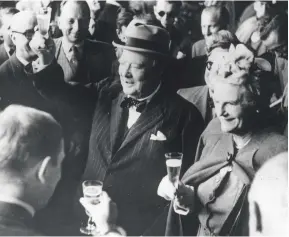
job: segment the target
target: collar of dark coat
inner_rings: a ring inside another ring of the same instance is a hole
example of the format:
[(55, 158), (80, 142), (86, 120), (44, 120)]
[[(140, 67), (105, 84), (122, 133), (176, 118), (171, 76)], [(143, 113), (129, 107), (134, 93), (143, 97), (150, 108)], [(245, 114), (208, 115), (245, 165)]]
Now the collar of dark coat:
[(2, 218), (8, 221), (12, 221), (18, 223), (19, 225), (26, 226), (31, 226), (32, 224), (32, 217), (30, 213), (23, 208), (15, 204), (11, 204), (4, 202), (0, 201), (0, 216), (1, 220)]
[[(227, 153), (233, 154), (234, 146), (232, 134), (220, 133), (219, 137), (214, 146), (220, 146), (220, 149), (223, 149), (223, 155), (218, 157), (214, 156), (209, 156), (212, 158), (203, 157), (197, 162), (189, 168), (189, 169), (184, 175), (182, 179), (184, 183), (188, 183), (195, 186), (203, 182), (218, 172), (220, 169), (228, 164), (227, 159)], [(266, 133), (273, 128), (269, 128), (267, 129), (261, 129), (254, 132), (250, 141), (247, 146), (246, 146), (239, 151), (235, 160), (238, 165), (243, 168), (248, 175), (250, 179), (253, 179), (255, 172), (253, 165), (253, 158), (255, 154), (259, 149), (263, 142), (263, 140), (267, 138)]]

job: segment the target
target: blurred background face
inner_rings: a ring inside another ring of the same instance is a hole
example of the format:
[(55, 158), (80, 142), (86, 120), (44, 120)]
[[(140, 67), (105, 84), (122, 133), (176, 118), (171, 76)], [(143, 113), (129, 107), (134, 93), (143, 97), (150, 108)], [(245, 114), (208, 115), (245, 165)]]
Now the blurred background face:
[(222, 131), (226, 133), (232, 133), (238, 135), (240, 135), (246, 132), (247, 125), (251, 123), (253, 118), (252, 119), (251, 113), (248, 106), (246, 106), (243, 99), (245, 94), (244, 92), (245, 88), (227, 83), (217, 82), (219, 83), (214, 83), (214, 88), (213, 99), (215, 107), (215, 112), (217, 116), (220, 120), (221, 126)]
[(142, 98), (147, 96), (151, 94), (160, 82), (155, 78), (156, 76), (153, 72), (153, 60), (148, 58), (144, 55), (139, 53), (126, 50), (124, 50), (119, 60), (120, 65), (119, 66), (119, 70), (120, 78), (124, 93), (134, 98)]
[(59, 21), (59, 27), (61, 30), (66, 40), (72, 43), (79, 43), (83, 41), (86, 37), (88, 33), (89, 24), (90, 20), (90, 14), (89, 9), (86, 9), (83, 5), (68, 1), (63, 7), (61, 15)]
[(25, 18), (21, 18), (21, 22), (13, 22), (11, 26), (11, 38), (13, 42), (16, 47), (16, 50), (17, 54), (27, 60), (27, 61), (34, 60), (37, 56), (32, 50), (29, 45), (30, 42), (34, 34), (34, 29), (37, 24), (37, 21), (35, 16), (30, 16)]
[(156, 7), (155, 5), (154, 8), (154, 12), (156, 17), (160, 22), (165, 29), (169, 30), (172, 28), (176, 18), (178, 14), (178, 10), (175, 6), (174, 4), (169, 3), (165, 1), (157, 1)]
[(10, 34), (11, 34), (10, 27), (12, 20), (13, 15), (7, 14), (2, 16), (2, 22), (3, 24), (1, 28), (1, 32), (3, 36), (3, 40), (7, 46), (11, 47), (9, 48), (15, 47), (11, 39)]
[(201, 17), (201, 27), (202, 33), (205, 39), (206, 39), (207, 36), (209, 36), (214, 33), (215, 33), (222, 29), (221, 28), (219, 21), (219, 20), (216, 15), (216, 14), (210, 11), (203, 11)]

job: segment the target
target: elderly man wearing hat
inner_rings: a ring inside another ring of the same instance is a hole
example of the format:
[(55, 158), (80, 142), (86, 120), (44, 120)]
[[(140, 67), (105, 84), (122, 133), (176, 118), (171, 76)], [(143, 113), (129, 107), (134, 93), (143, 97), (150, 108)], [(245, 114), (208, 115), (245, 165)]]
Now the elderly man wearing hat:
[[(134, 20), (128, 25), (126, 33), (127, 40), (125, 45), (113, 44), (124, 49), (120, 61), (119, 71), (122, 89), (118, 92), (109, 90), (102, 90), (99, 96), (94, 113), (89, 146), (89, 154), (82, 180), (103, 180), (103, 188), (118, 206), (118, 224), (124, 228), (128, 235), (138, 236), (144, 234), (153, 224), (168, 203), (157, 196), (157, 187), (161, 179), (166, 173), (165, 152), (183, 152), (182, 173), (193, 162), (198, 140), (204, 126), (201, 115), (194, 106), (182, 99), (179, 95), (168, 92), (163, 85), (162, 78), (162, 73), (169, 55), (169, 34), (163, 28), (146, 24), (142, 21)], [(82, 206), (80, 204), (77, 209), (83, 213), (83, 220), (88, 221)], [(78, 197), (82, 196), (81, 188), (79, 188)]]

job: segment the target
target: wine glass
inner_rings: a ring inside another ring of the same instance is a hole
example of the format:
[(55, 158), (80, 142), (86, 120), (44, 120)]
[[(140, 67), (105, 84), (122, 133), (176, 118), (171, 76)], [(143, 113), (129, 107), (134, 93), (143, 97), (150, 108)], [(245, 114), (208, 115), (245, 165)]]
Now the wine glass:
[[(86, 198), (92, 205), (96, 205), (100, 203), (101, 201), (102, 190), (103, 184), (101, 181), (95, 180), (87, 180), (82, 183), (83, 194), (85, 199)], [(87, 235), (91, 235), (97, 231), (97, 227), (95, 223), (94, 223), (90, 214), (87, 210), (86, 213), (89, 217), (86, 226), (82, 226), (80, 229), (80, 232)]]

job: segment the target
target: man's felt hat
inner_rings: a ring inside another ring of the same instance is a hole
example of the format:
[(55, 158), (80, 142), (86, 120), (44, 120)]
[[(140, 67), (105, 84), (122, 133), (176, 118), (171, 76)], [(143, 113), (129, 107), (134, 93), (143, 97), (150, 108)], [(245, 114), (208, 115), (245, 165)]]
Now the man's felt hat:
[(113, 42), (113, 46), (127, 50), (138, 52), (143, 52), (157, 55), (167, 57), (169, 57), (169, 51), (170, 37), (168, 32), (163, 28), (157, 26), (146, 24), (145, 21), (135, 19), (130, 22), (125, 32), (126, 39), (126, 43), (123, 45)]

